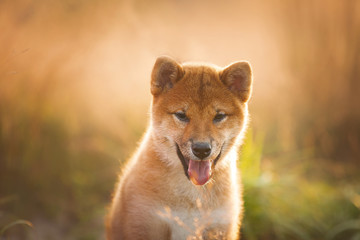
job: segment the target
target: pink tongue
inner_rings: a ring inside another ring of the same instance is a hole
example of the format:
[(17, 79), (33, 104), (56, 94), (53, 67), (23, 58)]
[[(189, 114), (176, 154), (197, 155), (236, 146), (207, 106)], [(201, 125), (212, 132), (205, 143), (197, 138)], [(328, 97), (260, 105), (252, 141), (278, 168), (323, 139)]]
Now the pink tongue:
[(197, 161), (189, 160), (188, 173), (191, 180), (195, 185), (202, 185), (206, 183), (209, 179), (211, 174), (211, 166), (210, 161)]

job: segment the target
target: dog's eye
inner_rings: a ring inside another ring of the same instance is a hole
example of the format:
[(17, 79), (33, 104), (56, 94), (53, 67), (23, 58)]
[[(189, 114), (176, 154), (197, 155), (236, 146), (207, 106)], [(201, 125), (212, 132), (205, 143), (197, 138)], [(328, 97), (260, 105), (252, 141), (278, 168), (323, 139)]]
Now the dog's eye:
[(177, 112), (173, 114), (178, 118), (176, 119), (179, 119), (180, 121), (187, 122), (189, 121), (189, 119), (184, 112)]
[(215, 123), (216, 123), (220, 122), (225, 119), (227, 115), (224, 113), (217, 113), (214, 118), (213, 121)]

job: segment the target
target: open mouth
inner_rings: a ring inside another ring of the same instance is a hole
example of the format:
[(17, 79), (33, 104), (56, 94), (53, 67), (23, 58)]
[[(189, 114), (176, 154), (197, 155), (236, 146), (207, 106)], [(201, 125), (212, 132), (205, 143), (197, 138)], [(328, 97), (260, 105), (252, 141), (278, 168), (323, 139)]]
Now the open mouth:
[(203, 185), (208, 182), (212, 175), (212, 170), (215, 166), (221, 155), (222, 150), (215, 159), (211, 160), (204, 161), (204, 160), (190, 160), (184, 157), (177, 143), (176, 142), (177, 154), (183, 166), (185, 174), (188, 179), (192, 181), (193, 184), (198, 185)]

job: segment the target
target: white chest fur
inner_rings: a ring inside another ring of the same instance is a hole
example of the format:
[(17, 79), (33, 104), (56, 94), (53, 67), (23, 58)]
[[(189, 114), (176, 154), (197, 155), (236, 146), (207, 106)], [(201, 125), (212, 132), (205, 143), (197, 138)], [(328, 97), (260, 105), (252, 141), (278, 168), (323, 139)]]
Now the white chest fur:
[(171, 231), (171, 240), (190, 239), (202, 239), (203, 232), (209, 229), (216, 229), (216, 233), (218, 236), (222, 236), (226, 228), (232, 221), (234, 214), (234, 209), (229, 206), (222, 206), (216, 209), (210, 210), (212, 211), (203, 209), (200, 203), (198, 201), (197, 209), (181, 209), (173, 210), (167, 207), (163, 208), (162, 210), (158, 211), (158, 215), (167, 222), (170, 227)]

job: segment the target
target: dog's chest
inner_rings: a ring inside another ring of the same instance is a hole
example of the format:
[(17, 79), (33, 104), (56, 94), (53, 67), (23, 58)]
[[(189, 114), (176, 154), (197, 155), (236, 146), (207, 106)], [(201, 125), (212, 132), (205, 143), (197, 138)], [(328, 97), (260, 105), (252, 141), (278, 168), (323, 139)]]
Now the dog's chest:
[(186, 239), (202, 239), (201, 237), (206, 230), (213, 229), (211, 230), (218, 229), (216, 234), (225, 234), (221, 231), (226, 228), (227, 225), (231, 224), (232, 214), (233, 214), (230, 208), (226, 206), (224, 206), (211, 210), (206, 210), (198, 206), (198, 208), (190, 210), (188, 209), (181, 209), (173, 210), (169, 208), (165, 208), (160, 211), (162, 219), (166, 221), (171, 231), (171, 240)]

